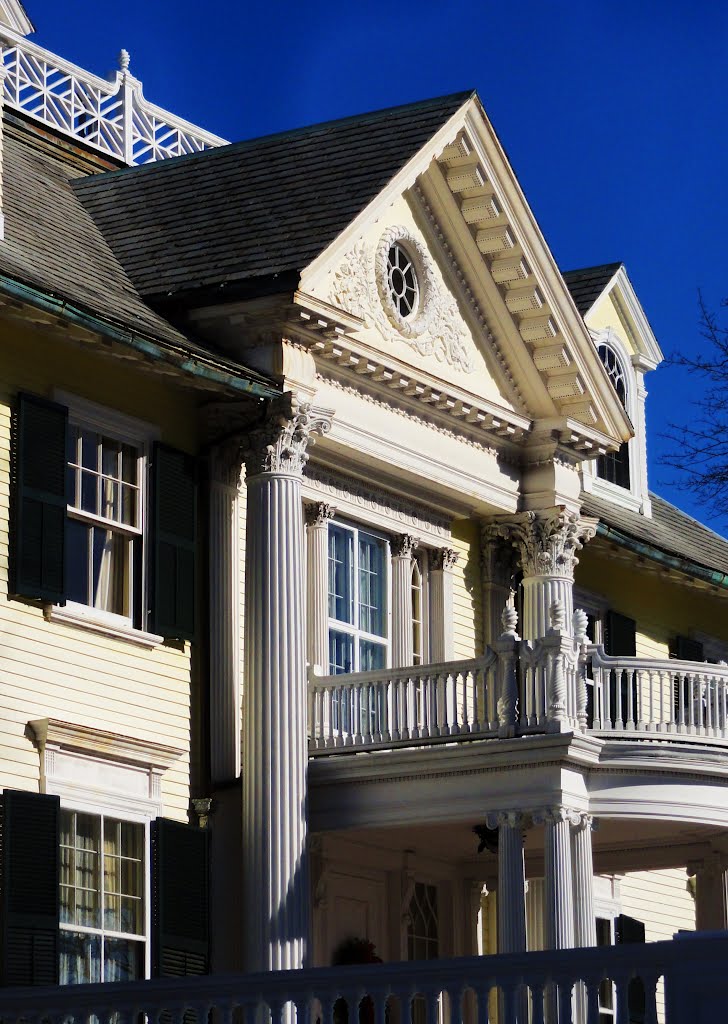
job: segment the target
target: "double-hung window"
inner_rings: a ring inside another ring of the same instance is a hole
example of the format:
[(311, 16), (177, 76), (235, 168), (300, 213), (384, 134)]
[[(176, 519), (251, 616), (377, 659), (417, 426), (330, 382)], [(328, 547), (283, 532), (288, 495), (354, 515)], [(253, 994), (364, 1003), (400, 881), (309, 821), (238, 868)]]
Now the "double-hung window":
[(141, 444), (129, 444), (120, 438), (71, 422), (68, 430), (66, 565), (67, 600), (73, 603), (91, 608), (97, 613), (123, 617), (134, 625), (141, 626), (143, 521), (144, 497), (144, 450)]
[(149, 973), (147, 894), (148, 867), (147, 860), (147, 828), (144, 823), (126, 821), (107, 816), (62, 809), (60, 813), (60, 889), (59, 980), (63, 984), (138, 980)]
[(389, 588), (388, 573), (389, 549), (386, 540), (359, 529), (332, 522), (329, 526), (328, 543), (329, 596), (329, 673), (337, 674), (374, 670), (385, 667), (389, 659)]

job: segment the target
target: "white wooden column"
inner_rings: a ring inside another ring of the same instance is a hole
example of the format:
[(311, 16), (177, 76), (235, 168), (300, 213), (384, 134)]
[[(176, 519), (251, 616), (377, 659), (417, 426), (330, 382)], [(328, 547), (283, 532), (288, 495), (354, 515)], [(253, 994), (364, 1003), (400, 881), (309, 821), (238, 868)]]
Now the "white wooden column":
[(328, 429), (328, 422), (288, 392), (272, 403), (266, 422), (250, 434), (246, 455), (247, 487), (243, 811), (243, 901), (246, 971), (301, 968), (306, 961), (309, 929), (309, 876), (307, 858), (307, 735), (306, 626), (304, 592), (305, 564), (301, 485), (310, 434)]
[(328, 638), (328, 524), (335, 514), (335, 507), (326, 503), (310, 503), (305, 505), (305, 512), (307, 543), (307, 600), (306, 604), (308, 617), (307, 640), (307, 657), (309, 666), (317, 666), (323, 674), (327, 674), (329, 663)]
[(498, 929), (498, 953), (526, 952), (525, 881), (523, 842), (523, 816), (515, 810), (486, 815), (486, 823), (489, 828), (498, 828), (498, 881), (497, 885)]
[(574, 897), (571, 850), (571, 824), (569, 810), (559, 806), (533, 814), (534, 824), (544, 824), (544, 936), (546, 949), (561, 949), (572, 948), (574, 944)]
[(240, 640), (239, 503), (238, 499), (241, 469), (240, 446), (236, 444), (216, 449), (210, 460), (209, 549), (209, 574), (210, 744), (211, 775), (213, 783), (222, 783), (240, 776), (241, 693), (240, 688)]
[(521, 513), (509, 518), (499, 517), (489, 525), (489, 535), (507, 538), (519, 550), (523, 575), (523, 614), (520, 633), (525, 640), (534, 640), (546, 636), (550, 627), (550, 608), (555, 601), (561, 601), (567, 630), (572, 629), (574, 568), (578, 563), (577, 552), (596, 532), (597, 520), (567, 511), (562, 505), (546, 510)]
[(393, 539), (391, 560), (392, 580), (392, 642), (391, 655), (393, 668), (412, 664), (413, 646), (412, 598), (412, 557), (418, 545), (418, 539), (409, 534), (402, 534)]
[(439, 663), (454, 660), (454, 620), (453, 597), (453, 571), (457, 563), (458, 553), (451, 548), (442, 548), (431, 553), (430, 558), (429, 587), (431, 632), (430, 637), (430, 662)]
[(695, 875), (696, 931), (712, 931), (728, 929), (728, 855), (712, 850), (705, 858), (688, 864), (688, 875)]
[(575, 947), (593, 946), (597, 944), (594, 904), (594, 878), (592, 848), (593, 817), (585, 812), (579, 812), (572, 816), (572, 865), (574, 916), (574, 943)]
[(544, 923), (544, 878), (529, 878), (527, 883), (526, 906), (527, 951), (539, 951), (545, 949)]

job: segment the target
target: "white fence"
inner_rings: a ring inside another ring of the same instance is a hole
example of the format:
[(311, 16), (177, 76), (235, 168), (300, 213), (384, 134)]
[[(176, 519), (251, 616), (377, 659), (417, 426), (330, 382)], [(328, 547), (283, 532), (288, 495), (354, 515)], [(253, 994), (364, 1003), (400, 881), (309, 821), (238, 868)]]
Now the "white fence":
[(194, 1024), (269, 1021), (274, 1024), (295, 1018), (299, 1024), (380, 1024), (420, 1020), (425, 1024), (488, 1024), (497, 1005), (499, 1024), (599, 1024), (599, 984), (609, 978), (616, 994), (614, 1024), (629, 1024), (629, 986), (641, 985), (644, 995), (644, 1024), (657, 1024), (655, 990), (660, 977), (665, 983), (665, 1024), (715, 1024), (724, 1020), (727, 992), (725, 965), (728, 961), (728, 932), (637, 946), (629, 945), (523, 954), (293, 971), (253, 975), (231, 975), (30, 989), (0, 989), (0, 1018), (4, 1024), (134, 1024), (141, 1020)]
[(146, 101), (142, 95), (142, 83), (129, 73), (129, 54), (122, 50), (119, 60), (120, 69), (110, 81), (97, 77), (4, 28), (0, 28), (0, 51), (2, 59), (3, 93), (5, 104), (84, 144), (130, 165), (155, 161), (224, 145), (225, 141)]

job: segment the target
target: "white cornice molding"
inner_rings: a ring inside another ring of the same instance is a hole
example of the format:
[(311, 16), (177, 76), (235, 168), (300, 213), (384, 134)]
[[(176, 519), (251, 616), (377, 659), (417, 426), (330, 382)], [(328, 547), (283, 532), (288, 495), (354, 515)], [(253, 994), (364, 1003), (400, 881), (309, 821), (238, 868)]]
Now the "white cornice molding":
[(15, 0), (0, 0), (0, 24), (7, 27), (20, 36), (24, 37), (34, 32), (35, 28), (24, 9), (23, 5)]
[(621, 302), (637, 328), (637, 334), (634, 339), (638, 347), (637, 362), (633, 358), (633, 363), (644, 372), (654, 369), (665, 359), (645, 313), (623, 265), (616, 273), (601, 295), (617, 292), (615, 297), (618, 307)]
[(41, 753), (49, 746), (60, 750), (78, 752), (116, 762), (130, 764), (163, 772), (169, 769), (182, 755), (182, 749), (161, 744), (156, 740), (150, 741), (125, 735), (74, 724), (51, 718), (29, 721), (35, 743)]

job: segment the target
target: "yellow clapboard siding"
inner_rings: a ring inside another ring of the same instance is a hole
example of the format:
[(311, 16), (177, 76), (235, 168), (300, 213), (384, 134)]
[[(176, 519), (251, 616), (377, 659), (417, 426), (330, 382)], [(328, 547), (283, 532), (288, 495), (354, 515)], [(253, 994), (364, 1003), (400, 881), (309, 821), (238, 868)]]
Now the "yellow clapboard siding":
[(471, 658), (482, 652), (483, 645), (482, 602), (480, 568), (480, 554), (479, 529), (476, 523), (471, 521), (459, 521), (453, 524), (451, 545), (458, 553), (458, 560), (453, 573), (453, 629), (454, 655), (457, 660)]

